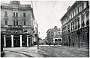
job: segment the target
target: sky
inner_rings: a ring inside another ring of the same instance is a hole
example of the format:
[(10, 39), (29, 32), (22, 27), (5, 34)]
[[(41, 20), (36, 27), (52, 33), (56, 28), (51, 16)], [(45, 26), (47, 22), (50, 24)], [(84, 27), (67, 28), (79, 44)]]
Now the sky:
[[(33, 0), (32, 3), (33, 10), (34, 12), (35, 20), (37, 20), (38, 26), (38, 31), (40, 32), (39, 35), (40, 38), (45, 39), (47, 30), (54, 27), (54, 26), (58, 26), (56, 27), (61, 28), (62, 25), (60, 20), (66, 12), (68, 7), (68, 6), (72, 6), (72, 5), (75, 1), (74, 0), (70, 1), (71, 0), (66, 1), (66, 0), (65, 1), (61, 0), (55, 1), (56, 0), (49, 1), (51, 0), (43, 0), (45, 1), (37, 0)], [(21, 4), (31, 4), (31, 0), (17, 0), (20, 1)], [(0, 0), (5, 3), (8, 3), (13, 0)]]

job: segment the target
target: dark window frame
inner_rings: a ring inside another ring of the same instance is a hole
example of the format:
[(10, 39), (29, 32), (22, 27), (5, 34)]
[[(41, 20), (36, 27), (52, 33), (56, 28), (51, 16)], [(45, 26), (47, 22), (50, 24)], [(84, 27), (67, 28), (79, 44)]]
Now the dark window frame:
[(13, 12), (13, 16), (15, 17), (15, 12)]
[(26, 17), (26, 13), (23, 13), (23, 17)]
[(24, 25), (26, 25), (26, 21), (24, 21)]
[(6, 19), (5, 21), (5, 25), (8, 25), (8, 21)]

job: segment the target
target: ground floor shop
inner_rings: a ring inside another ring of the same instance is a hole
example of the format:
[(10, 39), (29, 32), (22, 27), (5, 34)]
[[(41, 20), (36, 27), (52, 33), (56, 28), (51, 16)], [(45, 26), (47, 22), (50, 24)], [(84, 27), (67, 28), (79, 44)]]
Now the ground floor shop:
[(13, 34), (9, 35), (7, 34), (3, 34), (2, 37), (3, 40), (4, 38), (3, 45), (5, 47), (27, 47), (32, 46), (33, 42), (32, 44), (32, 36), (27, 34)]
[(76, 31), (74, 31), (65, 35), (62, 36), (62, 39), (63, 45), (72, 46), (76, 47), (74, 46), (79, 47), (88, 47), (89, 45), (89, 27), (84, 27), (86, 28), (82, 28)]

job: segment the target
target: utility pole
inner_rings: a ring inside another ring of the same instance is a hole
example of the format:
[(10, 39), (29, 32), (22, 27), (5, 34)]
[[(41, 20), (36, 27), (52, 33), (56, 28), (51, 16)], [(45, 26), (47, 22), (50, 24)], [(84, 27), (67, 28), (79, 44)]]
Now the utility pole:
[(37, 37), (37, 45), (38, 43), (37, 49), (39, 49), (39, 37), (40, 31)]
[(79, 26), (80, 28), (79, 23), (79, 18), (78, 21), (78, 28), (77, 32), (78, 36), (78, 48), (80, 48), (80, 42), (79, 33), (80, 35)]

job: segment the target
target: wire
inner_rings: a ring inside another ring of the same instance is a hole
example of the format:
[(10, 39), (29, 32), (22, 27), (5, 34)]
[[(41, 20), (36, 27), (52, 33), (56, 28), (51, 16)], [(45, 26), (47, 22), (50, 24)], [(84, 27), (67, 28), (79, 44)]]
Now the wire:
[(56, 3), (56, 1), (53, 5), (52, 9), (48, 18), (49, 19), (55, 6)]

